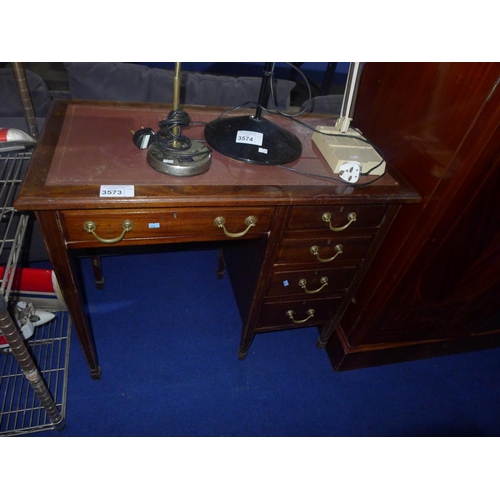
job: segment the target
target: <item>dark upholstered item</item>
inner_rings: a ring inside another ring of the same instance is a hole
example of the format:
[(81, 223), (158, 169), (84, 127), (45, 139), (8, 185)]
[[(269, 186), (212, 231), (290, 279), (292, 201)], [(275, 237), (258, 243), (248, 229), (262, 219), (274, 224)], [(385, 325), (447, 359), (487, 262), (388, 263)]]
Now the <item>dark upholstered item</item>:
[[(238, 106), (250, 101), (256, 102), (258, 101), (262, 79), (257, 77), (234, 77), (199, 73), (188, 75), (186, 83), (186, 104), (205, 105), (224, 106), (231, 107)], [(295, 87), (295, 82), (284, 80), (276, 80), (274, 86), (278, 108), (286, 112), (290, 102), (290, 92)], [(275, 109), (271, 102), (267, 105), (271, 109)]]
[(71, 97), (77, 99), (88, 99), (133, 102), (172, 102), (173, 72), (134, 64), (109, 62), (111, 63), (65, 63), (68, 75)]
[[(11, 68), (0, 68), (0, 117), (24, 117), (24, 113), (22, 104), (14, 77), (13, 72)], [(41, 118), (46, 117), (52, 102), (49, 90), (42, 78), (37, 74), (29, 70), (25, 70), (27, 84), (29, 88), (35, 114), (37, 118)]]
[[(72, 98), (136, 102), (172, 102), (173, 78), (173, 71), (129, 63), (111, 63), (64, 63), (69, 75), (69, 84)], [(238, 106), (248, 101), (258, 101), (261, 78), (253, 77), (235, 77), (185, 72), (181, 72), (181, 102), (185, 104), (194, 104), (228, 106)], [(280, 79), (275, 83), (279, 108), (286, 109), (289, 103), (289, 95), (296, 83)]]

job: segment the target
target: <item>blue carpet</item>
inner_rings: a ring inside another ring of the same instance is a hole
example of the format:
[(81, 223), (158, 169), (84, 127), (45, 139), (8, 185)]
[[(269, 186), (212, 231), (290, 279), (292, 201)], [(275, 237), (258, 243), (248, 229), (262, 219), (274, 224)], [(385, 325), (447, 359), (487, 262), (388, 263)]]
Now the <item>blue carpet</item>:
[(87, 298), (102, 371), (101, 381), (92, 380), (75, 335), (72, 340), (65, 428), (61, 431), (42, 432), (32, 436), (307, 436), (311, 437), (386, 436), (500, 436), (500, 392), (498, 388), (500, 357), (497, 349), (339, 373), (334, 372), (325, 351), (316, 349), (317, 329), (310, 328), (261, 334), (256, 337), (245, 362), (237, 359), (241, 322), (228, 278), (216, 279), (217, 252), (210, 249), (189, 251), (103, 257), (102, 262), (106, 282), (104, 290), (97, 290), (93, 284), (90, 263), (86, 258), (81, 261), (87, 293)]

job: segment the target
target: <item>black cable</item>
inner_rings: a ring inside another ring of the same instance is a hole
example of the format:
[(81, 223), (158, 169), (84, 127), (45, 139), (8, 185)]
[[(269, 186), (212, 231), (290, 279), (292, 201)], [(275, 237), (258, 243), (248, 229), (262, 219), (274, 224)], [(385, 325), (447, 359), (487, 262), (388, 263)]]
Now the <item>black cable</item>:
[(247, 101), (243, 103), (232, 108), (226, 110), (221, 113), (218, 117), (214, 119), (214, 122), (219, 120), (225, 115), (234, 111), (236, 111), (242, 108), (247, 108), (249, 104), (253, 104), (255, 108), (259, 108), (259, 107), (264, 111), (268, 112), (270, 111), (266, 108), (258, 104), (257, 102), (253, 101)]
[(296, 117), (301, 115), (307, 111), (310, 105), (312, 98), (312, 91), (308, 79), (302, 71), (297, 67), (291, 63), (285, 63), (290, 66), (299, 73), (300, 73), (304, 80), (306, 84), (308, 91), (307, 107), (305, 105), (304, 109), (294, 114), (290, 114), (286, 113), (279, 109), (277, 102), (273, 84), (273, 80), (275, 63), (273, 63), (271, 75), (270, 82), (271, 97), (275, 108), (277, 112), (283, 116), (290, 118)]
[[(276, 63), (273, 63), (271, 72), (269, 74), (270, 78), (269, 82), (272, 100), (277, 113), (289, 118), (292, 118), (301, 115), (307, 111), (310, 102), (312, 98), (312, 91), (308, 80), (304, 73), (297, 67), (291, 63), (286, 63), (301, 74), (306, 83), (308, 90), (307, 106), (301, 111), (295, 114), (289, 114), (279, 109), (275, 90), (273, 82), (274, 74), (274, 68)], [(277, 114), (269, 109), (254, 101), (247, 101), (239, 105), (224, 111), (217, 119), (219, 119), (226, 114), (249, 106), (247, 105), (253, 104), (255, 108), (259, 108), (264, 111), (270, 114)]]
[[(324, 135), (333, 137), (350, 138), (363, 142), (367, 144), (375, 150), (380, 157), (381, 161), (373, 167), (366, 172), (360, 174), (360, 176), (366, 176), (379, 167), (385, 162), (384, 156), (381, 150), (378, 148), (369, 140), (360, 135), (361, 136), (354, 135), (350, 135), (346, 133), (330, 133), (319, 130), (303, 122), (292, 117), (289, 118), (303, 126), (317, 133)], [(385, 175), (385, 170), (384, 173), (379, 176), (372, 182), (359, 185), (366, 185), (371, 184), (383, 175)]]
[[(316, 130), (317, 129), (297, 119), (293, 116), (289, 114), (288, 118), (305, 127), (313, 131), (324, 135), (356, 139), (369, 145), (378, 153), (381, 158), (380, 162), (365, 173), (361, 173), (360, 176), (367, 176), (374, 170), (382, 165), (385, 160), (382, 152), (370, 141), (364, 137), (337, 133), (333, 134)], [(371, 181), (362, 184), (356, 183), (350, 183), (345, 181), (339, 177), (338, 178), (311, 173), (283, 165), (273, 165), (297, 173), (309, 176), (341, 183), (347, 185), (362, 187), (372, 184), (382, 177), (386, 172), (378, 176)], [(270, 114), (275, 114), (266, 108), (253, 101), (248, 101), (238, 106), (236, 106), (221, 113), (214, 121), (221, 119), (226, 114), (239, 109), (245, 107), (249, 104), (254, 104), (258, 107), (262, 107), (262, 110)]]
[[(320, 134), (329, 136), (355, 139), (370, 145), (377, 153), (381, 159), (379, 163), (366, 172), (360, 174), (360, 176), (367, 176), (373, 171), (382, 165), (385, 161), (383, 153), (369, 140), (361, 136), (350, 135), (345, 133), (329, 133), (321, 131), (295, 118), (307, 111), (312, 97), (312, 92), (307, 78), (299, 68), (290, 63), (286, 63), (301, 74), (307, 84), (309, 95), (307, 106), (301, 111), (295, 114), (288, 114), (280, 110), (277, 105), (275, 93), (273, 85), (273, 80), (275, 63), (273, 63), (272, 70), (270, 74), (270, 78), (271, 98), (278, 114), (294, 121), (300, 125)], [(385, 175), (386, 171), (371, 181), (362, 184), (356, 183), (350, 183), (339, 177), (337, 178), (326, 176), (319, 174), (315, 174), (283, 165), (274, 165), (294, 172), (309, 176), (341, 183), (347, 185), (360, 187), (367, 186), (376, 182)], [(276, 113), (253, 101), (248, 101), (240, 105), (232, 108), (221, 113), (215, 121), (220, 119), (226, 114), (244, 107), (250, 104), (255, 104), (255, 106), (270, 114), (276, 114)]]
[(159, 129), (155, 136), (155, 140), (158, 147), (164, 154), (174, 154), (180, 157), (191, 157), (205, 155), (212, 150), (206, 146), (201, 150), (197, 152), (187, 152), (191, 147), (192, 141), (182, 133), (182, 128), (194, 125), (198, 122), (192, 122), (187, 112), (179, 108), (171, 111), (166, 119), (158, 123)]
[[(277, 112), (282, 115), (313, 131), (324, 135), (337, 137), (357, 139), (368, 144), (377, 152), (381, 159), (379, 163), (366, 172), (360, 174), (360, 176), (366, 176), (379, 167), (385, 162), (384, 155), (373, 143), (361, 136), (355, 136), (346, 134), (336, 133), (333, 134), (317, 130), (295, 118), (306, 112), (310, 105), (310, 102), (312, 98), (312, 91), (307, 78), (301, 70), (291, 63), (286, 63), (302, 75), (306, 83), (308, 90), (308, 95), (307, 106), (305, 106), (303, 110), (295, 114), (287, 114), (279, 109), (276, 101), (276, 97), (273, 85), (273, 79), (275, 63), (273, 63), (270, 81), (271, 95), (273, 102)], [(371, 184), (380, 178), (385, 172), (372, 181), (357, 185), (362, 186)], [(302, 171), (295, 169), (290, 169), (300, 173)], [(262, 109), (272, 114), (272, 112), (264, 108)], [(340, 182), (344, 182), (342, 179), (334, 179)], [(303, 172), (306, 175), (315, 175), (305, 172)], [(330, 178), (325, 176), (320, 176), (320, 178)], [(349, 183), (345, 182), (347, 184), (353, 184)]]
[[(369, 170), (370, 172), (379, 166), (385, 161), (383, 153), (369, 140), (362, 136), (350, 135), (346, 133), (331, 133), (325, 132), (318, 130), (314, 127), (311, 126), (292, 117), (289, 118), (303, 126), (313, 131), (323, 135), (335, 137), (350, 138), (358, 140), (367, 144), (373, 148), (378, 154), (382, 160), (378, 165)], [(361, 175), (368, 175), (366, 173)]]
[[(273, 166), (275, 166), (300, 174), (312, 177), (340, 183), (354, 187), (361, 187), (369, 185), (374, 183), (384, 176), (386, 172), (378, 176), (371, 181), (362, 184), (356, 183), (352, 183), (345, 181), (341, 178), (330, 177), (330, 176), (318, 174), (313, 173), (297, 169), (284, 165), (277, 164)], [(367, 175), (366, 173), (361, 175)]]

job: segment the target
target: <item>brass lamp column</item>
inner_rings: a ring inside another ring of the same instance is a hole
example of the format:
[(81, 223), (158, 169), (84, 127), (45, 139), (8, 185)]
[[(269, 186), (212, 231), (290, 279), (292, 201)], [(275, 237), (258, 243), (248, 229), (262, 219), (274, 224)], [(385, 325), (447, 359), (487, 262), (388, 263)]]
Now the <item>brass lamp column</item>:
[(159, 123), (160, 130), (155, 134), (155, 140), (149, 148), (147, 158), (148, 164), (157, 171), (175, 176), (193, 176), (205, 173), (211, 166), (211, 149), (199, 141), (192, 140), (182, 134), (182, 127), (192, 124), (188, 114), (181, 109), (180, 100), (180, 73), (181, 63), (175, 63), (174, 70), (172, 109), (166, 120)]
[[(172, 102), (172, 108), (174, 111), (179, 110), (180, 106), (180, 86), (181, 88), (180, 79), (180, 75), (181, 63), (177, 62), (174, 65), (173, 93)], [(180, 132), (180, 128), (177, 126), (173, 128), (173, 134), (178, 136)], [(175, 139), (174, 143), (174, 147), (179, 147), (179, 141)]]

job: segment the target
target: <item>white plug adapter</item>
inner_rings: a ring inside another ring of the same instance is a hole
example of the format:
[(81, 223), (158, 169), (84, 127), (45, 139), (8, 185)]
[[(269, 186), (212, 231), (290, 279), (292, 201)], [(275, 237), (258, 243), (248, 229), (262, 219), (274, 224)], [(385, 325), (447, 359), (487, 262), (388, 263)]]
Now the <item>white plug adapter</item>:
[(345, 181), (353, 184), (357, 182), (359, 178), (361, 171), (361, 164), (358, 162), (351, 161), (343, 163), (340, 167), (339, 176)]

